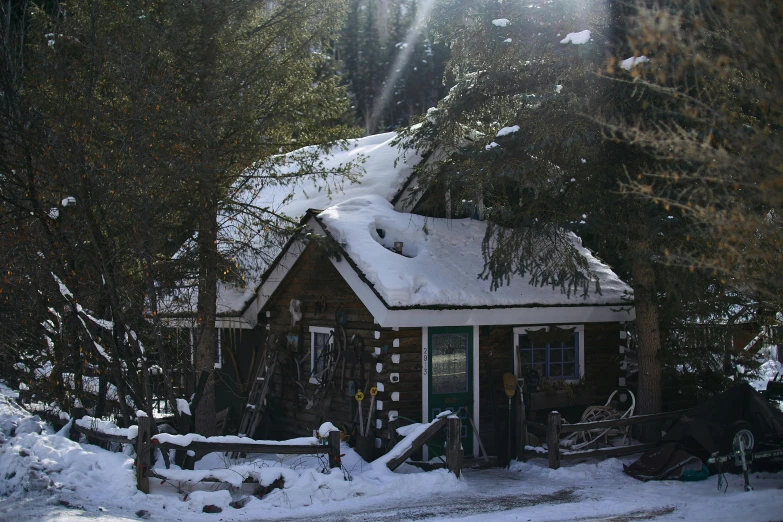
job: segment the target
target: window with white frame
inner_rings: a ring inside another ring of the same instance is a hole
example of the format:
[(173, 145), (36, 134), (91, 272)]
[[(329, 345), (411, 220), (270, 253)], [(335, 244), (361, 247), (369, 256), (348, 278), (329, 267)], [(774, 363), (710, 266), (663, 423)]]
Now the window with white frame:
[(541, 378), (569, 380), (579, 380), (584, 374), (584, 325), (571, 326), (561, 325), (559, 326), (537, 326), (514, 328), (514, 341), (515, 347), (514, 354), (515, 366), (523, 375), (532, 370), (536, 370)]
[(323, 355), (325, 348), (333, 345), (333, 328), (312, 326), (309, 328), (311, 339), (311, 362), (312, 376), (319, 380), (323, 370), (324, 359)]

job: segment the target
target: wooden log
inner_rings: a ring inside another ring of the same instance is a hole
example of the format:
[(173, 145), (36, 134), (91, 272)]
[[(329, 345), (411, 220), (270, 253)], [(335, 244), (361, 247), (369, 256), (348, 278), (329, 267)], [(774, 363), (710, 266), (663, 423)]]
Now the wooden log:
[(546, 437), (548, 451), (549, 469), (558, 469), (560, 466), (560, 449), (559, 445), (561, 422), (561, 416), (559, 412), (554, 411), (549, 414), (548, 419)]
[(137, 489), (147, 494), (149, 493), (149, 479), (150, 461), (151, 439), (151, 418), (144, 416), (137, 419), (138, 423), (137, 450), (136, 463)]
[(448, 470), (453, 473), (459, 479), (461, 472), (463, 453), (461, 443), (461, 419), (457, 417), (447, 419), (447, 442), (446, 459)]
[(560, 429), (561, 433), (570, 433), (583, 431), (591, 429), (596, 429), (626, 426), (640, 424), (647, 422), (668, 419), (678, 418), (684, 415), (688, 410), (677, 410), (679, 411), (655, 414), (635, 416), (622, 419), (614, 419), (585, 423), (567, 424), (563, 424)]
[[(177, 418), (177, 433), (180, 435), (184, 435), (190, 433), (192, 424), (192, 416), (184, 413), (180, 413)], [(185, 469), (185, 462), (187, 455), (185, 449), (178, 449), (175, 453), (175, 459), (174, 457), (175, 464), (179, 465), (181, 468)]]
[(82, 427), (74, 423), (72, 426), (71, 431), (83, 434), (88, 437), (88, 440), (92, 439), (123, 444), (136, 444), (136, 439), (128, 439), (126, 436), (113, 434), (109, 434), (97, 431)]
[(340, 431), (333, 431), (329, 433), (328, 445), (329, 465), (330, 468), (338, 468), (341, 466), (340, 439)]
[[(225, 483), (225, 481), (214, 477), (207, 476), (207, 477), (202, 478), (197, 482), (214, 483)], [(157, 473), (152, 469), (149, 474), (150, 477), (159, 479), (164, 480), (168, 480), (168, 478), (161, 474)], [(246, 484), (253, 483), (257, 484), (258, 480), (252, 477), (245, 477), (242, 482)]]
[(167, 442), (158, 442), (157, 439), (153, 439), (153, 444), (161, 450), (182, 449), (205, 453), (218, 452), (236, 452), (266, 454), (325, 454), (329, 453), (329, 447), (317, 445), (282, 445), (260, 444), (194, 441), (186, 446), (179, 445)]
[[(423, 432), (409, 443), (408, 447), (399, 455), (391, 459), (386, 463), (389, 470), (393, 471), (400, 465), (419, 448), (436, 434), (446, 425), (447, 417), (440, 417), (435, 421)], [(404, 439), (399, 443), (403, 443), (405, 439)]]
[(581, 458), (602, 458), (617, 457), (646, 451), (653, 448), (657, 447), (658, 443), (650, 443), (628, 446), (614, 447), (583, 451), (567, 452), (562, 452), (560, 456), (561, 460), (569, 460)]

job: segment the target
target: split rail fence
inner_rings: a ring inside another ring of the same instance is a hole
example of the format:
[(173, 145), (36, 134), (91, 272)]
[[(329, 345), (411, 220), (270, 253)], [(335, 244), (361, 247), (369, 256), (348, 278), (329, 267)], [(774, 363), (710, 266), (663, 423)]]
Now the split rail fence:
[(84, 416), (84, 411), (72, 411), (71, 418), (67, 420), (44, 412), (36, 412), (46, 421), (61, 427), (71, 423), (70, 434), (82, 434), (88, 437), (89, 442), (102, 441), (134, 446), (136, 450), (136, 462), (135, 462), (137, 489), (145, 493), (149, 493), (149, 478), (157, 476), (151, 468), (153, 449), (160, 449), (165, 456), (167, 450), (184, 450), (204, 454), (214, 452), (234, 452), (268, 454), (327, 455), (329, 468), (339, 468), (341, 464), (340, 441), (340, 432), (332, 431), (329, 435), (326, 445), (304, 445), (269, 444), (242, 442), (191, 441), (187, 446), (168, 442), (161, 442), (153, 437), (152, 420), (148, 417), (138, 417), (138, 432), (136, 438), (130, 439), (123, 435), (111, 434), (86, 428), (77, 424), (76, 420)]
[[(137, 455), (135, 464), (137, 489), (145, 493), (149, 493), (149, 477), (161, 477), (152, 470), (151, 463), (154, 449), (160, 449), (165, 456), (167, 450), (188, 451), (204, 454), (212, 452), (311, 455), (327, 455), (329, 468), (339, 468), (341, 464), (340, 441), (340, 431), (333, 431), (329, 433), (326, 445), (305, 445), (269, 444), (250, 442), (232, 442), (192, 441), (185, 445), (157, 440), (153, 435), (152, 420), (148, 417), (138, 417), (138, 430), (136, 438), (129, 439), (126, 435), (110, 434), (80, 426), (75, 421), (85, 416), (85, 409), (77, 408), (71, 412), (71, 417), (67, 420), (55, 415), (39, 412), (37, 414), (52, 424), (62, 427), (70, 423), (71, 434), (84, 434), (91, 443), (102, 441), (135, 446)], [(446, 467), (459, 478), (462, 465), (461, 424), (460, 418), (443, 416), (435, 420), (424, 432), (410, 439), (404, 439), (399, 442), (400, 446), (393, 449), (397, 454), (387, 462), (387, 467), (392, 471), (404, 462), (418, 449), (445, 429), (446, 433)]]
[[(590, 430), (625, 427), (647, 423), (680, 418), (689, 410), (678, 410), (678, 411), (591, 422), (569, 424), (563, 422), (560, 413), (554, 411), (549, 414), (546, 429), (547, 455), (550, 469), (559, 469), (561, 460), (589, 457), (605, 458), (622, 456), (640, 452), (656, 447), (656, 443), (623, 446), (577, 451), (563, 451), (560, 446), (560, 438), (562, 434), (566, 434)], [(524, 457), (540, 457), (543, 455), (535, 452), (525, 451)]]

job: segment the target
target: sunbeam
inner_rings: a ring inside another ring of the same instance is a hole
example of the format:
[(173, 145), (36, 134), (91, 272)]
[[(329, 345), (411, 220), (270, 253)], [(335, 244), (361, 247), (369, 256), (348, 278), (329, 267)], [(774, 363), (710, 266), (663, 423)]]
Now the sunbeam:
[(377, 124), (386, 104), (390, 98), (396, 83), (402, 74), (402, 70), (409, 60), (420, 31), (421, 26), (428, 16), (436, 0), (424, 0), (417, 11), (414, 22), (412, 23), (400, 52), (397, 56), (390, 70), (390, 74), (386, 79), (379, 99), (374, 105), (367, 128), (370, 132), (374, 132)]

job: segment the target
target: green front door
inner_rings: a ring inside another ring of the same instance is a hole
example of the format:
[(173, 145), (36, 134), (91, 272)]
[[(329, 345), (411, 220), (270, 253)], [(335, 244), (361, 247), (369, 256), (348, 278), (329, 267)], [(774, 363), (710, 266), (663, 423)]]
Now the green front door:
[(462, 444), (465, 456), (473, 456), (473, 439), (468, 417), (472, 412), (473, 396), (472, 391), (473, 327), (451, 327), (429, 328), (428, 342), (429, 392), (428, 400), (430, 421), (443, 411), (450, 410), (458, 414), (462, 421)]

